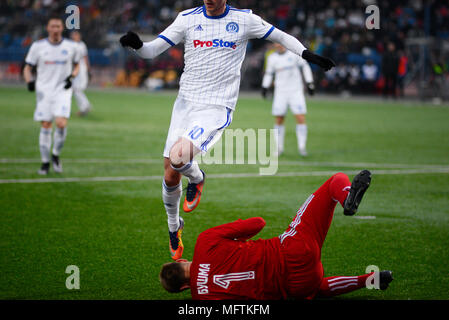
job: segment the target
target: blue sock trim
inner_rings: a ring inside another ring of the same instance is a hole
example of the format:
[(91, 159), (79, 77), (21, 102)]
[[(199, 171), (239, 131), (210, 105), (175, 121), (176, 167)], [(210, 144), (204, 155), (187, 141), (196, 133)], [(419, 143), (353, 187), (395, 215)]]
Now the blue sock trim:
[(178, 188), (182, 188), (182, 183), (181, 181), (178, 185), (171, 187), (167, 186), (164, 179), (162, 181), (162, 185), (164, 189), (168, 192), (173, 192), (177, 190)]
[(189, 169), (192, 166), (193, 162), (194, 161), (190, 161), (190, 162), (179, 168), (174, 167), (172, 164), (170, 164), (172, 168), (176, 171), (180, 173), (182, 173)]

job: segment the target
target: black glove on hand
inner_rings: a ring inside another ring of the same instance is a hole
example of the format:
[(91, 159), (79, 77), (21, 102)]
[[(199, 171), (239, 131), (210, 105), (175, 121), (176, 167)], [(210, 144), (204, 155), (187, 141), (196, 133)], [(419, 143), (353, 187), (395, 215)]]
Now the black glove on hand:
[(31, 81), (27, 83), (28, 91), (32, 92), (35, 91), (35, 81)]
[(315, 88), (314, 83), (310, 82), (312, 83), (307, 83), (307, 88), (309, 95), (313, 96), (314, 94)]
[(267, 98), (267, 94), (268, 90), (267, 88), (262, 88), (261, 93), (263, 98), (266, 99)]
[(120, 42), (123, 47), (125, 47), (127, 46), (132, 48), (136, 50), (140, 49), (143, 45), (143, 43), (137, 34), (131, 31), (128, 31), (126, 35), (125, 35), (120, 38)]
[(72, 75), (68, 76), (65, 80), (65, 84), (66, 83), (64, 87), (64, 89), (68, 89), (71, 88), (72, 84)]
[(319, 66), (326, 71), (330, 70), (331, 68), (336, 66), (335, 62), (328, 58), (315, 54), (309, 50), (305, 50), (302, 54), (302, 57), (307, 61), (311, 63), (313, 63)]

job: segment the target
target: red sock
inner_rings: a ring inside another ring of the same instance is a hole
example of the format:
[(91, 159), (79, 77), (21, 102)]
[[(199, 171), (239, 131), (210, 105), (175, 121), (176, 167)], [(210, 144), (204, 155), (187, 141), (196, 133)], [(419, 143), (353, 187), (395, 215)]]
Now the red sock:
[(329, 277), (323, 278), (320, 287), (318, 294), (319, 296), (328, 297), (336, 296), (366, 287), (366, 279), (374, 273), (365, 274), (365, 275), (355, 276), (341, 276)]
[(346, 199), (348, 195), (350, 189), (351, 183), (347, 175), (343, 173), (338, 173), (333, 176), (329, 186), (329, 191), (331, 196), (334, 200), (339, 202), (342, 206), (344, 206), (344, 202)]

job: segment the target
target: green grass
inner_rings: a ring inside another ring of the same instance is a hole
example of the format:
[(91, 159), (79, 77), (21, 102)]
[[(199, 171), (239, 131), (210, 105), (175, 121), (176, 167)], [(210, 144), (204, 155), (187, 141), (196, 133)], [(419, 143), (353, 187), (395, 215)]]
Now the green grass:
[[(372, 185), (365, 197), (358, 214), (364, 216), (376, 216), (374, 220), (362, 220), (344, 216), (338, 207), (321, 255), (326, 276), (364, 274), (366, 266), (373, 265), (394, 271), (395, 280), (387, 291), (360, 290), (337, 299), (449, 299), (447, 263), (449, 259), (449, 174), (449, 108), (410, 104), (309, 99), (307, 120), (309, 126), (308, 157), (305, 161), (297, 156), (293, 119), (290, 115), (287, 120), (286, 152), (280, 159), (279, 172), (341, 171), (351, 173), (365, 167), (364, 163), (371, 163), (370, 169), (374, 172)], [(1, 235), (1, 299), (189, 299), (188, 291), (178, 295), (167, 294), (158, 283), (159, 267), (169, 260), (166, 216), (161, 200), (161, 179), (139, 181), (39, 183), (0, 183)], [(94, 112), (84, 120), (73, 116), (69, 123), (68, 136), (63, 152), (64, 174), (50, 174), (48, 178), (77, 177), (162, 176), (163, 171), (161, 158), (175, 95), (91, 90), (88, 94), (94, 106)], [(192, 259), (195, 240), (200, 232), (210, 227), (242, 218), (262, 216), (268, 224), (256, 238), (274, 237), (282, 233), (302, 203), (327, 177), (323, 175), (294, 177), (209, 178), (201, 204), (193, 214), (185, 214), (186, 227), (184, 232), (185, 258)], [(41, 178), (36, 174), (39, 163), (38, 137), (39, 125), (33, 122), (34, 95), (18, 88), (0, 88), (0, 159), (10, 159), (0, 163), (0, 180)], [(270, 102), (258, 99), (241, 97), (230, 128), (272, 128)], [(258, 165), (202, 165), (208, 174), (231, 173), (258, 173)], [(66, 290), (67, 265), (76, 265), (80, 268), (81, 290)], [(404, 169), (441, 168), (445, 173), (401, 173)], [(375, 174), (380, 171), (395, 170), (397, 174)]]

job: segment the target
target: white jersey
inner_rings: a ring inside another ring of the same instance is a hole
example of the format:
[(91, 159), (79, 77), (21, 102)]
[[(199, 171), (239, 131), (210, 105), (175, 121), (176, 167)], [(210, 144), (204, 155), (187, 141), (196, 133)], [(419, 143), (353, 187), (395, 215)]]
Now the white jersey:
[(76, 43), (70, 40), (64, 38), (59, 44), (52, 44), (48, 38), (33, 42), (27, 55), (25, 61), (26, 63), (37, 67), (36, 91), (44, 92), (48, 94), (58, 93), (64, 90), (65, 80), (72, 72), (74, 63), (79, 63), (81, 57), (80, 52)]
[(270, 86), (274, 75), (275, 79), (275, 92), (303, 92), (303, 82), (300, 71), (301, 67), (304, 76), (304, 80), (308, 83), (313, 82), (313, 79), (311, 69), (308, 63), (301, 57), (287, 50), (283, 53), (274, 52), (268, 57), (267, 62), (265, 75), (263, 80), (262, 87), (267, 88)]
[(181, 12), (170, 26), (158, 36), (173, 46), (183, 41), (185, 47), (184, 60), (185, 64), (184, 71), (181, 77), (179, 94), (180, 98), (205, 105), (216, 105), (234, 109), (237, 102), (241, 76), (240, 71), (245, 55), (248, 40), (255, 38), (266, 39), (275, 28), (250, 11), (237, 9), (227, 5), (224, 13), (219, 16), (208, 16), (204, 6), (194, 8)]

